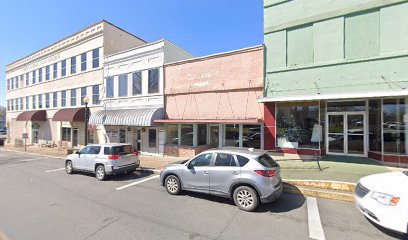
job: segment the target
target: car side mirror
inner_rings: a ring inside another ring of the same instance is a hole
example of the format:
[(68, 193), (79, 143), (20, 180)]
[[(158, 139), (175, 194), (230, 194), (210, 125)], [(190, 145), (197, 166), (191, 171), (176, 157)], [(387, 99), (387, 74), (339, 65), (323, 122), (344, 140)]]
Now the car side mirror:
[(187, 166), (187, 168), (191, 170), (192, 169), (194, 169), (194, 167), (190, 162)]
[(75, 154), (81, 155), (81, 153), (82, 152), (79, 151), (75, 152)]

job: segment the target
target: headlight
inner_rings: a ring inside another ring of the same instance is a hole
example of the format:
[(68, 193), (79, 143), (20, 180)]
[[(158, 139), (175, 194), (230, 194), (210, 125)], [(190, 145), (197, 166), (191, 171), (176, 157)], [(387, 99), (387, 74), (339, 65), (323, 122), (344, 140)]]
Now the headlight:
[(374, 193), (370, 196), (374, 199), (380, 203), (384, 205), (392, 206), (396, 206), (401, 198), (390, 195), (378, 192), (372, 192)]

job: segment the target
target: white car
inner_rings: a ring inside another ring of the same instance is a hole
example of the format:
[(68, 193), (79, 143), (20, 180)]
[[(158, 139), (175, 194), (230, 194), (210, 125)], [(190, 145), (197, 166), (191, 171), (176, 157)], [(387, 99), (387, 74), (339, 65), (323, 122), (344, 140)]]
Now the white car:
[(371, 175), (360, 179), (356, 187), (355, 192), (356, 204), (359, 210), (369, 219), (375, 223), (385, 228), (393, 230), (402, 233), (408, 234), (408, 171), (396, 172)]

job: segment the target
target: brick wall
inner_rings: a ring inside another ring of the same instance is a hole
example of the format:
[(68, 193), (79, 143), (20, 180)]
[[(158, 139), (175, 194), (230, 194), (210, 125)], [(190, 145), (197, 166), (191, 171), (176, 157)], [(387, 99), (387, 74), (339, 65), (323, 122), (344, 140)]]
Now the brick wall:
[(206, 145), (195, 147), (183, 146), (169, 145), (165, 145), (164, 149), (164, 153), (165, 155), (181, 157), (193, 157), (198, 154), (210, 148), (208, 145)]

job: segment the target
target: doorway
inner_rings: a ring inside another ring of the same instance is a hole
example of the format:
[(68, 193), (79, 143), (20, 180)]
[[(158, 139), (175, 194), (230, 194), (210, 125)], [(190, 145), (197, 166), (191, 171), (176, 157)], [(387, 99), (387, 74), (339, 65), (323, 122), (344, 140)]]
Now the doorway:
[(210, 133), (209, 135), (210, 137), (210, 147), (213, 148), (218, 148), (219, 146), (219, 125), (210, 125), (209, 129)]
[(72, 131), (72, 146), (75, 147), (79, 146), (79, 145), (78, 136), (79, 138), (78, 130), (77, 128), (73, 128)]
[(326, 140), (327, 138), (326, 144), (327, 154), (345, 155), (356, 156), (367, 156), (367, 145), (366, 116), (366, 112), (339, 112), (337, 113), (328, 113), (326, 116)]

